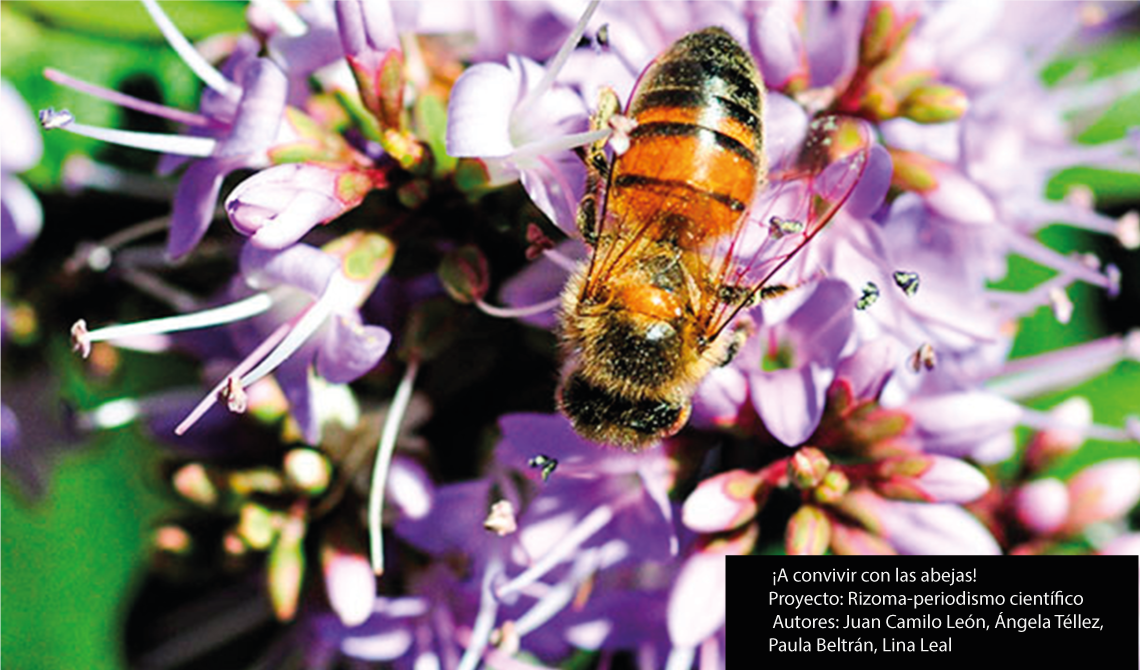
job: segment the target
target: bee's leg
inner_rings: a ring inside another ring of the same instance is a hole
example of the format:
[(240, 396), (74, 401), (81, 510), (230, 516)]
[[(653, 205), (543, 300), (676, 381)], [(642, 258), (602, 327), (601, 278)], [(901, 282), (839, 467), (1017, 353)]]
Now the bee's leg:
[[(592, 245), (596, 242), (598, 231), (598, 202), (603, 195), (604, 185), (608, 184), (610, 172), (610, 164), (604, 149), (608, 138), (604, 138), (589, 145), (577, 148), (576, 152), (583, 161), (587, 170), (585, 194), (578, 208), (576, 219), (577, 226), (585, 241)], [(605, 87), (599, 93), (598, 107), (590, 118), (590, 130), (597, 130), (608, 128), (610, 119), (620, 111), (621, 105), (618, 96), (611, 88)]]
[(729, 336), (728, 346), (726, 347), (724, 357), (717, 365), (721, 367), (727, 366), (735, 357), (748, 339), (755, 330), (755, 326), (751, 319), (742, 319), (733, 326)]
[(590, 191), (590, 177), (587, 181), (587, 191), (577, 208), (576, 225), (584, 241), (592, 247), (596, 244), (598, 232), (597, 209), (597, 194)]
[(748, 308), (755, 306), (766, 300), (778, 297), (793, 289), (789, 286), (784, 284), (770, 284), (762, 287), (758, 290), (751, 286), (735, 285), (723, 285), (718, 288), (718, 298), (723, 304)]

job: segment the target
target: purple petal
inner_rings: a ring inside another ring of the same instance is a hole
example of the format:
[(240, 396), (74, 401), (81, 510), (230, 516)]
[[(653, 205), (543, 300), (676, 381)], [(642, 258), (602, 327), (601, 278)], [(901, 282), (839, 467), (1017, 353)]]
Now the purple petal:
[(877, 399), (881, 393), (883, 388), (894, 372), (905, 359), (906, 354), (901, 343), (887, 335), (872, 340), (862, 346), (852, 355), (841, 362), (836, 369), (836, 378), (850, 382), (855, 399)]
[[(560, 415), (550, 414), (509, 414), (499, 419), (499, 427), (503, 436), (495, 450), (496, 461), (514, 469), (525, 469), (529, 460), (538, 454), (557, 459), (559, 471), (574, 466), (587, 467), (599, 457), (599, 447), (585, 440), (574, 433), (569, 421)], [(536, 471), (535, 476), (541, 477)]]
[(745, 375), (736, 367), (730, 365), (713, 369), (701, 383), (693, 397), (691, 423), (697, 427), (729, 426), (734, 423), (742, 407), (748, 401), (748, 381)]
[(243, 93), (231, 131), (227, 137), (222, 138), (214, 155), (221, 158), (247, 157), (253, 154), (263, 154), (275, 140), (284, 115), (288, 82), (283, 72), (268, 59), (256, 59), (245, 68), (242, 79)]
[(685, 563), (677, 577), (670, 597), (668, 609), (668, 627), (671, 640), (676, 647), (693, 648), (712, 635), (725, 623), (726, 609), (726, 556), (716, 552), (699, 552), (690, 557)]
[(430, 512), (420, 518), (403, 517), (396, 523), (396, 532), (403, 539), (422, 550), (435, 555), (457, 550), (473, 554), (493, 536), (484, 529), (483, 522), (490, 508), (491, 480), (485, 479), (443, 486), (436, 489)]
[(318, 444), (320, 437), (320, 420), (319, 413), (314, 405), (314, 400), (309, 378), (309, 363), (311, 359), (311, 346), (307, 345), (284, 361), (274, 372), (274, 376), (290, 404), (290, 413), (299, 426), (304, 439), (310, 444)]
[(42, 228), (43, 218), (42, 208), (34, 193), (20, 180), (5, 173), (0, 179), (2, 216), (0, 223), (0, 259), (6, 261), (16, 255), (38, 236)]
[(902, 554), (928, 555), (949, 555), (966, 554), (997, 555), (1001, 553), (1000, 547), (986, 528), (968, 512), (957, 505), (890, 501), (883, 501), (878, 515), (885, 531), (884, 535)]
[(799, 369), (774, 371), (750, 376), (754, 406), (768, 431), (778, 440), (787, 446), (796, 446), (804, 443), (815, 430), (823, 413), (825, 392), (832, 378), (832, 371), (810, 364)]
[[(278, 31), (269, 37), (269, 47), (274, 59), (295, 83), (300, 78), (305, 78), (320, 68), (343, 59), (345, 54), (336, 27), (335, 17), (326, 5), (315, 3), (307, 3), (296, 8), (296, 12), (309, 28), (303, 34), (295, 36)], [(276, 28), (271, 19), (266, 16), (266, 21)], [(251, 6), (251, 12), (256, 6)]]
[(343, 173), (320, 165), (300, 164), (286, 164), (263, 170), (238, 185), (226, 200), (225, 207), (232, 223), (239, 232), (250, 236), (255, 245), (269, 249), (280, 249), (296, 242), (315, 226), (327, 223), (359, 204), (361, 199), (353, 198), (346, 202), (338, 197), (338, 177)]
[(522, 170), (519, 177), (524, 188), (536, 206), (559, 228), (571, 235), (577, 235), (576, 214), (578, 204), (584, 194), (585, 169), (580, 159), (570, 151), (564, 151), (555, 156), (539, 157), (539, 166)]
[(35, 166), (39, 161), (42, 154), (42, 139), (39, 126), (35, 121), (35, 116), (15, 88), (5, 80), (0, 87), (0, 120), (4, 128), (4, 141), (0, 148), (0, 164), (4, 172), (22, 172)]
[(1017, 423), (1023, 413), (1021, 407), (997, 395), (980, 391), (969, 391), (916, 399), (906, 406), (914, 422), (914, 430), (927, 451), (951, 456), (962, 457), (973, 455), (986, 440), (1007, 435)]
[(510, 129), (511, 115), (520, 95), (521, 75), (502, 65), (490, 63), (481, 63), (468, 68), (458, 79), (452, 89), (449, 103), (447, 137), (447, 151), (449, 155), (459, 157), (504, 157), (510, 155), (514, 149)]
[(343, 0), (335, 3), (338, 30), (345, 55), (359, 60), (367, 67), (374, 68), (379, 66), (390, 48), (400, 48), (390, 5), (386, 0)]
[(935, 502), (965, 503), (974, 501), (986, 493), (990, 487), (989, 481), (981, 471), (961, 460), (940, 456), (932, 456), (933, 465), (918, 478), (918, 485)]
[(827, 279), (820, 282), (808, 300), (788, 319), (786, 326), (796, 340), (797, 360), (811, 361), (830, 368), (834, 367), (853, 330), (854, 321), (853, 316), (854, 293), (843, 281)]
[(882, 145), (876, 143), (872, 146), (869, 161), (865, 171), (844, 206), (844, 211), (850, 216), (857, 218), (870, 217), (883, 203), (890, 186), (893, 169), (893, 164), (890, 155)]
[(771, 166), (785, 165), (795, 159), (807, 133), (809, 118), (803, 107), (786, 96), (776, 93), (770, 93), (766, 98), (765, 121), (765, 139), (769, 162)]
[(23, 494), (32, 499), (40, 498), (43, 494), (50, 476), (50, 462), (47, 458), (48, 452), (39, 445), (28, 445), (21, 435), (21, 426), (16, 413), (5, 404), (0, 404), (0, 452), (2, 456), (1, 463), (6, 474), (11, 475)]
[(333, 319), (322, 340), (316, 360), (316, 369), (319, 376), (333, 383), (347, 383), (353, 381), (371, 370), (380, 360), (386, 352), (391, 341), (391, 335), (386, 329), (376, 326), (362, 326), (358, 313), (351, 313), (346, 315), (339, 315)]
[(774, 4), (762, 12), (754, 28), (754, 44), (757, 51), (757, 59), (765, 84), (770, 88), (779, 90), (788, 85), (793, 78), (807, 75), (807, 63), (800, 34), (795, 22), (788, 12), (795, 10), (786, 5)]
[(185, 172), (179, 184), (173, 203), (172, 220), (166, 255), (172, 260), (178, 260), (194, 249), (205, 234), (213, 217), (215, 207), (224, 177), (239, 166), (233, 162), (212, 158), (192, 163)]
[(240, 261), (241, 271), (250, 287), (261, 290), (280, 285), (290, 285), (301, 289), (312, 296), (319, 296), (324, 292), (333, 274), (340, 271), (340, 263), (336, 258), (312, 246), (299, 244), (280, 251), (263, 249), (247, 243), (242, 250)]
[[(500, 297), (503, 303), (514, 308), (527, 307), (551, 300), (559, 295), (565, 286), (570, 274), (565, 268), (544, 256), (532, 262), (504, 284)], [(524, 322), (543, 329), (553, 329), (557, 322), (556, 310), (553, 309), (520, 318)], [(557, 247), (557, 252), (572, 258), (582, 255), (583, 245), (576, 241), (567, 241)]]

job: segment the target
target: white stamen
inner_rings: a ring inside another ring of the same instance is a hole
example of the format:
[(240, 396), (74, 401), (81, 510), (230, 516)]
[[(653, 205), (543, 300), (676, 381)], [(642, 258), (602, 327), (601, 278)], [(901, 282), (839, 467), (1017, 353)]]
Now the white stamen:
[(503, 567), (502, 560), (497, 554), (493, 554), (486, 567), (482, 584), (479, 610), (476, 616), (471, 634), (471, 639), (459, 663), (457, 670), (475, 670), (478, 666), (489, 641), (493, 630), (497, 612), (498, 602), (494, 595), (493, 581), (502, 574)]
[(176, 427), (174, 432), (178, 435), (182, 435), (206, 413), (219, 399), (219, 395), (232, 378), (238, 377), (263, 358), (269, 351), (283, 340), (292, 326), (293, 322), (286, 322), (279, 326), (244, 359), (235, 367), (227, 377), (216, 385), (191, 411), (183, 421)]
[(43, 75), (50, 81), (107, 101), (122, 107), (132, 109), (187, 125), (203, 127), (209, 125), (210, 121), (203, 115), (165, 106), (131, 96), (78, 79), (52, 68), (46, 68)]
[(400, 428), (407, 410), (411, 397), (419, 361), (412, 357), (407, 366), (385, 418), (373, 470), (368, 510), (371, 562), (373, 570), (378, 576), (384, 572), (382, 521), (382, 514), (389, 470)]
[(199, 312), (128, 324), (106, 327), (89, 332), (86, 336), (89, 341), (94, 342), (130, 337), (171, 333), (225, 324), (248, 318), (263, 313), (272, 307), (274, 300), (268, 293), (259, 293), (243, 300), (216, 308)]
[(584, 542), (607, 525), (613, 518), (614, 513), (611, 506), (603, 505), (595, 508), (545, 554), (529, 568), (498, 589), (498, 595), (501, 599), (518, 592), (536, 581), (569, 557)]
[(76, 134), (111, 143), (150, 151), (202, 158), (211, 156), (218, 144), (214, 138), (131, 131), (104, 128), (72, 122), (59, 127)]
[(588, 145), (607, 137), (611, 131), (607, 129), (592, 131), (587, 131), (565, 135), (556, 136), (547, 140), (530, 142), (522, 146), (511, 155), (511, 159), (517, 163), (524, 163), (537, 157)]
[(543, 251), (543, 256), (554, 263), (561, 268), (569, 272), (573, 272), (577, 270), (580, 264), (576, 261), (555, 249), (547, 249)]
[(207, 86), (228, 98), (237, 99), (241, 93), (241, 88), (228, 79), (208, 62), (201, 55), (173, 23), (155, 0), (142, 0), (145, 8), (170, 45), (182, 59)]
[(1055, 287), (1049, 291), (1049, 298), (1055, 318), (1060, 324), (1067, 324), (1070, 322), (1074, 307), (1063, 287)]
[(556, 297), (543, 302), (528, 306), (516, 308), (504, 308), (489, 304), (482, 300), (482, 299), (475, 301), (476, 306), (485, 313), (491, 316), (502, 318), (519, 318), (529, 316), (546, 312), (555, 308), (561, 303), (561, 297)]
[(307, 33), (309, 29), (308, 25), (282, 0), (251, 0), (252, 3), (267, 13), (286, 36), (293, 37), (298, 37)]
[(539, 84), (528, 92), (515, 108), (514, 114), (525, 114), (528, 107), (541, 97), (552, 85), (564, 64), (578, 44), (585, 31), (588, 22), (601, 0), (592, 0), (573, 30), (563, 43), (558, 52), (547, 64), (544, 75)]
[[(81, 154), (74, 154), (64, 160), (62, 179), (65, 190), (73, 192), (83, 189), (90, 189), (120, 194), (151, 201), (169, 203), (175, 192), (170, 181), (139, 173), (131, 173), (93, 160), (89, 157)], [(165, 225), (169, 227), (169, 216)]]
[(1056, 413), (1044, 412), (1027, 408), (1023, 408), (1019, 423), (1024, 426), (1041, 431), (1051, 431), (1064, 430), (1083, 437), (1083, 439), (1094, 439), (1107, 442), (1124, 443), (1138, 440), (1137, 436), (1132, 434), (1130, 430), (1133, 426), (1129, 420), (1135, 423), (1135, 417), (1129, 417), (1125, 422), (1125, 427), (1120, 428), (1098, 424), (1075, 424), (1062, 422)]
[(241, 378), (241, 387), (248, 387), (269, 374), (304, 345), (307, 340), (323, 325), (336, 307), (341, 296), (334, 284), (348, 281), (341, 272), (336, 272), (333, 276), (322, 295), (312, 304), (294, 324), (287, 336), (256, 367)]
[(583, 582), (597, 571), (624, 559), (629, 554), (627, 542), (613, 540), (605, 545), (582, 552), (576, 559), (568, 576), (548, 591), (526, 612), (515, 621), (515, 631), (518, 636), (522, 637), (538, 629), (564, 609), (572, 600)]

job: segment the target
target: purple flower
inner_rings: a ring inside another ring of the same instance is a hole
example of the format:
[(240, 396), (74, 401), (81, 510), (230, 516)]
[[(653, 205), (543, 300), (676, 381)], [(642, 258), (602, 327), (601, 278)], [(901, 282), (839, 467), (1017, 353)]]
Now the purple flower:
[(811, 294), (802, 296), (802, 305), (787, 317), (780, 317), (779, 310), (788, 306), (773, 302), (761, 307), (764, 323), (775, 325), (762, 327), (752, 341), (762, 348), (759, 361), (742, 353), (741, 360), (750, 384), (752, 401), (767, 430), (780, 441), (791, 446), (803, 443), (815, 430), (823, 413), (826, 393), (834, 377), (836, 365), (852, 333), (854, 314), (853, 308), (854, 296), (844, 282), (823, 280)]
[(1078, 529), (1097, 522), (1119, 518), (1133, 508), (1140, 499), (1140, 462), (1132, 458), (1119, 458), (1100, 462), (1083, 470), (1070, 480), (1067, 485), (1070, 502), (1069, 511), (1065, 524), (1068, 529)]
[(245, 389), (272, 372), (289, 401), (292, 413), (309, 443), (318, 441), (320, 429), (312, 371), (329, 383), (344, 384), (368, 372), (385, 353), (391, 338), (387, 330), (363, 324), (357, 310), (391, 263), (392, 247), (386, 239), (377, 235), (353, 234), (331, 244), (326, 252), (301, 244), (277, 252), (246, 245), (242, 255), (242, 274), (247, 288), (239, 290), (247, 296), (232, 304), (197, 313), (129, 325), (115, 326), (88, 332), (82, 320), (73, 329), (74, 346), (86, 355), (92, 342), (148, 336), (223, 324), (254, 317), (253, 323), (234, 331), (238, 341), (249, 354), (211, 392), (175, 430), (181, 434), (221, 397), (236, 411), (245, 411)]
[(42, 210), (38, 200), (28, 187), (14, 175), (34, 167), (39, 161), (42, 151), (42, 142), (31, 111), (18, 93), (7, 81), (3, 81), (0, 91), (0, 116), (5, 128), (5, 140), (0, 158), (0, 165), (3, 197), (0, 201), (2, 209), (2, 249), (0, 259), (6, 261), (25, 248), (38, 234), (42, 226)]
[(254, 245), (267, 249), (281, 249), (296, 242), (315, 226), (325, 224), (359, 205), (370, 190), (385, 185), (385, 178), (382, 172), (328, 164), (285, 164), (264, 170), (244, 181), (232, 191), (225, 201), (225, 208), (235, 228), (249, 237)]

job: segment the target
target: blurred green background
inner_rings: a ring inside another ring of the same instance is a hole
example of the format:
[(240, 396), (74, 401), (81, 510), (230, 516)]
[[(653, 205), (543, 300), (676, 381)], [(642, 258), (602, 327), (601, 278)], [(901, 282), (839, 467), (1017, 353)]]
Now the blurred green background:
[[(45, 497), (30, 501), (6, 474), (2, 491), (2, 664), (7, 668), (119, 668), (124, 665), (120, 637), (132, 594), (143, 574), (152, 527), (172, 509), (159, 480), (159, 453), (135, 428), (123, 428), (57, 451)], [(199, 87), (195, 78), (167, 46), (140, 4), (127, 2), (0, 2), (0, 56), (4, 78), (17, 87), (33, 110), (49, 106), (69, 109), (86, 124), (117, 127), (140, 122), (112, 105), (43, 80), (42, 69), (51, 66), (85, 80), (159, 100), (177, 108), (196, 109)], [(24, 178), (40, 192), (47, 216), (43, 237), (4, 271), (4, 294), (31, 301), (40, 313), (40, 337), (28, 343), (9, 344), (5, 350), (5, 402), (59, 418), (55, 405), (62, 396), (82, 408), (159, 385), (146, 364), (130, 365), (111, 383), (90, 381), (69, 351), (65, 339), (67, 325), (78, 315), (66, 305), (36, 305), (33, 296), (51, 294), (36, 281), (51, 281), (50, 263), (61, 263), (76, 241), (164, 211), (131, 210), (120, 200), (86, 200), (80, 217), (72, 198), (61, 191), (60, 166), (67, 155), (78, 152), (141, 171), (153, 166), (154, 156), (111, 148), (63, 132), (46, 135), (44, 160)], [(1045, 308), (1026, 320), (1014, 352), (1023, 356), (1137, 326), (1140, 315), (1140, 271), (1135, 252), (1123, 252), (1110, 241), (1057, 226), (1042, 233), (1044, 240), (1058, 250), (1092, 250), (1125, 270), (1123, 293), (1115, 302), (1107, 302), (1101, 292), (1079, 285), (1069, 293), (1077, 307), (1071, 324), (1062, 327)], [(1129, 363), (1074, 390), (1092, 401), (1096, 421), (1115, 426), (1140, 408), (1140, 364)], [(244, 2), (163, 2), (174, 21), (191, 39), (244, 30)], [(1118, 215), (1140, 203), (1140, 176), (1076, 169), (1058, 177), (1050, 191), (1058, 198), (1072, 182), (1092, 183), (1102, 205)], [(1079, 65), (1105, 76), (1140, 64), (1140, 41), (1134, 37), (1095, 45), (1079, 55), (1051, 65), (1045, 76), (1053, 81)], [(1115, 105), (1082, 136), (1089, 144), (1119, 138), (1140, 116), (1140, 94), (1133, 94)], [(1119, 445), (1090, 442), (1081, 453), (1058, 466), (1063, 477), (1089, 461), (1124, 455)], [(1048, 277), (1049, 272), (1015, 257), (1003, 288), (1029, 287)], [(38, 364), (52, 367), (61, 385), (36, 388), (27, 380)], [(1064, 397), (1039, 398), (1035, 405), (1049, 408)]]

